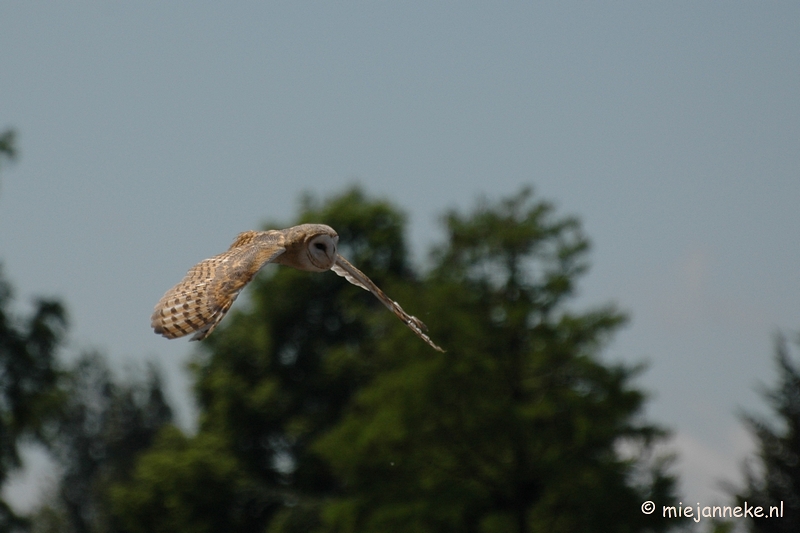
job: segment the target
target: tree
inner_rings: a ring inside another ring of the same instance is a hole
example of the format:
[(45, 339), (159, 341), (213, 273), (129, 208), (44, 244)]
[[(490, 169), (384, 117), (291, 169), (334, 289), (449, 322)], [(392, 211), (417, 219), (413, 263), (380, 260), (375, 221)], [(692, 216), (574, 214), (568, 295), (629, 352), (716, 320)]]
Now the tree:
[[(796, 531), (800, 520), (800, 370), (792, 360), (785, 337), (779, 336), (776, 341), (775, 358), (779, 372), (778, 383), (774, 389), (764, 391), (764, 397), (776, 415), (778, 425), (757, 415), (743, 414), (743, 420), (756, 439), (758, 448), (756, 464), (750, 463), (745, 465), (745, 488), (736, 497), (740, 506), (746, 501), (751, 506), (762, 506), (766, 513), (770, 507), (783, 505), (783, 518), (778, 520), (766, 518), (755, 518), (750, 521), (751, 532), (772, 533)], [(796, 343), (800, 346), (800, 337)]]
[[(66, 330), (66, 313), (60, 302), (50, 299), (37, 299), (30, 317), (16, 316), (11, 310), (13, 290), (0, 271), (0, 486), (6, 481), (10, 471), (21, 466), (19, 452), (20, 443), (25, 438), (40, 439), (42, 427), (57, 407), (56, 383), (58, 378), (55, 362), (56, 351)], [(26, 528), (26, 521), (15, 515), (6, 502), (0, 499), (0, 532)], [(17, 153), (12, 129), (0, 134), (0, 161), (13, 159)]]
[[(0, 485), (5, 482), (10, 471), (20, 466), (19, 445), (24, 438), (38, 441), (47, 446), (65, 470), (56, 494), (57, 502), (49, 502), (32, 519), (37, 531), (103, 532), (113, 530), (106, 494), (111, 484), (127, 480), (138, 452), (149, 447), (156, 432), (171, 420), (171, 411), (164, 398), (159, 374), (152, 366), (145, 381), (122, 384), (115, 383), (104, 359), (99, 354), (85, 354), (69, 371), (60, 370), (55, 353), (66, 331), (66, 311), (58, 300), (38, 299), (31, 317), (18, 317), (11, 314), (12, 290), (0, 273)], [(0, 532), (29, 529), (30, 521), (15, 515), (6, 503), (0, 498)], [(16, 158), (15, 131), (8, 130), (0, 134), (0, 162)]]
[(151, 364), (144, 378), (120, 383), (114, 379), (105, 358), (96, 353), (87, 353), (80, 357), (73, 367), (64, 373), (59, 385), (62, 398), (58, 413), (47, 426), (46, 435), (50, 450), (63, 471), (54, 499), (39, 512), (37, 518), (56, 521), (58, 530), (76, 533), (99, 533), (117, 530), (110, 511), (109, 492), (113, 485), (130, 479), (137, 455), (151, 446), (158, 431), (172, 420), (172, 412), (165, 399), (158, 371)]
[(259, 531), (248, 526), (252, 522), (252, 513), (258, 511), (259, 494), (249, 481), (249, 477), (235, 456), (231, 453), (229, 444), (220, 435), (206, 432), (190, 439), (174, 426), (167, 426), (161, 431), (152, 448), (137, 464), (131, 483), (115, 485), (110, 491), (115, 517), (121, 531), (133, 533), (211, 533), (221, 531)]
[(576, 219), (556, 217), (552, 205), (534, 199), (529, 189), (496, 204), (485, 202), (472, 214), (449, 213), (444, 217), (449, 239), (432, 255), (433, 268), (421, 279), (411, 269), (402, 235), (404, 217), (387, 202), (367, 199), (359, 189), (352, 189), (323, 203), (305, 197), (298, 222), (322, 222), (338, 229), (342, 251), (391, 295), (430, 326), (432, 338), (448, 351), (443, 355), (432, 351), (370, 295), (333, 276), (275, 268), (255, 280), (248, 305), (241, 305), (201, 347), (193, 363), (201, 414), (200, 433), (191, 439), (170, 437), (172, 443), (141, 456), (134, 481), (118, 488), (114, 498), (132, 531), (155, 530), (189, 531), (197, 517), (190, 501), (212, 502), (198, 485), (170, 509), (138, 494), (168, 494), (166, 487), (187, 486), (207, 467), (201, 460), (176, 466), (186, 452), (227, 463), (210, 484), (220, 503), (218, 528), (230, 531), (483, 531), (660, 531), (674, 525), (640, 513), (641, 501), (673, 502), (674, 480), (660, 463), (646, 460), (664, 431), (640, 418), (645, 395), (629, 383), (642, 368), (600, 363), (598, 353), (626, 318), (612, 306), (576, 313), (566, 306), (587, 266), (588, 243)]
[[(26, 437), (41, 438), (41, 428), (57, 407), (55, 352), (65, 332), (66, 322), (65, 311), (59, 302), (52, 300), (38, 300), (30, 317), (17, 317), (11, 313), (12, 289), (0, 274), (0, 484), (5, 482), (10, 471), (21, 466), (19, 452), (20, 442)], [(4, 501), (0, 500), (0, 531), (6, 531), (23, 526), (25, 522), (16, 516)]]
[(622, 442), (636, 442), (645, 451), (664, 431), (637, 419), (645, 397), (627, 383), (641, 368), (600, 364), (595, 354), (626, 317), (611, 307), (576, 314), (564, 308), (565, 301), (573, 294), (577, 277), (585, 271), (588, 243), (574, 218), (555, 218), (551, 204), (533, 201), (529, 190), (494, 205), (485, 203), (467, 217), (451, 211), (445, 218), (449, 241), (435, 252), (435, 264), (419, 307), (429, 310), (433, 334), (449, 352), (437, 358), (401, 335), (385, 348), (395, 354), (395, 365), (360, 391), (341, 422), (314, 444), (314, 450), (327, 460), (340, 482), (338, 497), (322, 505), (325, 531), (626, 531), (666, 529), (669, 524), (639, 512), (641, 502), (650, 499), (663, 502), (672, 500), (673, 480), (656, 465), (643, 483), (636, 483), (638, 459), (622, 459), (616, 450)]

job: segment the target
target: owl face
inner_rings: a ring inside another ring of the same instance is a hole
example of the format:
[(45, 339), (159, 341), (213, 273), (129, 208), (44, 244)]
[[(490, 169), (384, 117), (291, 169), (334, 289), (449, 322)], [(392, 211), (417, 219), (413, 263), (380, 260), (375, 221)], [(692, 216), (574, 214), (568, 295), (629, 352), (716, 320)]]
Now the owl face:
[(334, 265), (337, 252), (338, 235), (333, 236), (325, 234), (321, 234), (309, 239), (307, 247), (307, 256), (311, 264), (320, 270), (328, 270)]

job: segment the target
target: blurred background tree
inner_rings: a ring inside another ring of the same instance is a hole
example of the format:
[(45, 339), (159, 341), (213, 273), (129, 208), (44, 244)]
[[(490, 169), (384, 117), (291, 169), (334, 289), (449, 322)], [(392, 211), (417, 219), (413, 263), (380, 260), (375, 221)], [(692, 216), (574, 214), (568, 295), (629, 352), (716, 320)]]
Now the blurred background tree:
[[(56, 351), (64, 335), (66, 326), (66, 312), (58, 301), (50, 299), (35, 300), (33, 310), (29, 316), (17, 316), (12, 311), (12, 287), (0, 271), (0, 485), (6, 481), (10, 472), (21, 466), (19, 449), (22, 442), (41, 440), (43, 427), (57, 409), (58, 404)], [(16, 515), (4, 499), (0, 499), (0, 532), (20, 530), (27, 527), (27, 521)], [(0, 134), (0, 165), (16, 156), (15, 136), (12, 129)]]
[(551, 204), (535, 201), (529, 189), (518, 194), (495, 205), (484, 203), (469, 216), (451, 212), (444, 217), (449, 240), (434, 252), (434, 265), (418, 306), (429, 314), (433, 335), (449, 352), (438, 358), (398, 334), (382, 347), (394, 362), (356, 396), (341, 422), (314, 444), (314, 450), (328, 461), (340, 482), (338, 495), (322, 505), (324, 531), (626, 531), (666, 529), (663, 521), (643, 515), (638, 508), (643, 500), (670, 501), (674, 483), (658, 464), (643, 476), (636, 459), (619, 457), (618, 449), (622, 442), (645, 451), (664, 431), (636, 419), (645, 397), (627, 383), (640, 369), (599, 363), (596, 352), (625, 319), (613, 306), (576, 314), (565, 309), (563, 304), (574, 292), (576, 279), (586, 270), (587, 242), (576, 219), (555, 217)]
[[(0, 271), (0, 485), (7, 480), (9, 472), (20, 467), (20, 445), (38, 443), (47, 447), (61, 468), (61, 477), (51, 496), (30, 520), (16, 515), (6, 502), (0, 499), (0, 532), (32, 530), (42, 532), (79, 533), (117, 531), (107, 497), (110, 485), (127, 480), (139, 451), (149, 448), (156, 432), (171, 420), (171, 411), (164, 398), (160, 376), (152, 366), (144, 379), (119, 383), (113, 379), (105, 358), (97, 353), (83, 355), (68, 369), (57, 357), (58, 349), (66, 333), (66, 312), (60, 301), (43, 299), (35, 301), (32, 313), (27, 317), (16, 316), (11, 312), (12, 290)], [(0, 162), (13, 159), (17, 154), (13, 129), (0, 134)]]
[(111, 511), (109, 496), (112, 485), (130, 480), (136, 457), (142, 451), (150, 448), (157, 432), (172, 420), (172, 412), (165, 399), (160, 374), (152, 364), (148, 367), (146, 375), (140, 378), (131, 377), (124, 381), (115, 380), (104, 356), (97, 353), (83, 354), (63, 375), (58, 386), (63, 400), (57, 412), (46, 428), (46, 442), (61, 470), (60, 482), (34, 520), (38, 532), (102, 533), (119, 530)]
[[(61, 304), (54, 300), (37, 300), (30, 317), (17, 317), (11, 311), (12, 291), (9, 283), (4, 280), (0, 271), (0, 484), (7, 480), (9, 472), (21, 466), (19, 451), (22, 441), (42, 441), (42, 428), (58, 409), (58, 392), (56, 386), (58, 379), (56, 356), (57, 347), (65, 332), (66, 314)], [(15, 515), (6, 502), (0, 498), (0, 531), (10, 531), (25, 527), (26, 522)]]
[(118, 484), (109, 494), (122, 531), (382, 531), (661, 531), (678, 524), (640, 513), (641, 501), (674, 502), (674, 478), (666, 472), (666, 463), (652, 459), (652, 446), (665, 432), (642, 419), (645, 394), (630, 384), (641, 368), (601, 362), (599, 352), (626, 318), (612, 306), (577, 313), (566, 306), (587, 266), (588, 243), (576, 219), (557, 217), (551, 204), (536, 200), (529, 189), (495, 204), (484, 202), (471, 214), (450, 213), (444, 217), (448, 240), (434, 251), (430, 270), (423, 278), (414, 274), (403, 238), (404, 216), (388, 202), (368, 198), (356, 187), (322, 202), (305, 197), (296, 223), (313, 221), (332, 225), (341, 235), (341, 251), (389, 294), (430, 326), (432, 338), (448, 351), (443, 355), (433, 352), (369, 294), (336, 277), (271, 266), (253, 282), (248, 301), (240, 303), (221, 328), (201, 344), (192, 364), (201, 411), (199, 433), (191, 438), (170, 427), (157, 438), (155, 447), (141, 455), (130, 481)]
[[(765, 510), (783, 504), (783, 518), (779, 520), (765, 518), (749, 520), (750, 531), (761, 533), (780, 533), (797, 531), (800, 523), (800, 370), (792, 361), (788, 344), (783, 336), (778, 336), (776, 341), (775, 358), (778, 371), (778, 382), (774, 389), (764, 391), (764, 396), (775, 415), (775, 421), (746, 413), (742, 418), (757, 442), (756, 461), (745, 464), (745, 487), (736, 496), (737, 504), (741, 506), (745, 500), (751, 506), (761, 505)], [(796, 343), (800, 347), (800, 336)]]

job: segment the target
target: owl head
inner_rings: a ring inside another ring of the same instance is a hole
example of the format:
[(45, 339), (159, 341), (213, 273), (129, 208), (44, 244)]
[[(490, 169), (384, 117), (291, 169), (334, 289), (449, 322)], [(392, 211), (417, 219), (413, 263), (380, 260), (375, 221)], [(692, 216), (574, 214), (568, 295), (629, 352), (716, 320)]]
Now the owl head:
[(320, 270), (328, 270), (334, 265), (337, 252), (337, 248), (338, 236), (333, 236), (326, 234), (318, 234), (307, 241), (307, 257), (312, 265)]
[(301, 270), (314, 271), (319, 272), (329, 270), (335, 263), (337, 255), (338, 233), (328, 226), (321, 224), (303, 224), (289, 229), (286, 238), (286, 243), (297, 243), (289, 246), (286, 256), (277, 258), (276, 262), (283, 263), (290, 257), (294, 257), (294, 262), (285, 263)]

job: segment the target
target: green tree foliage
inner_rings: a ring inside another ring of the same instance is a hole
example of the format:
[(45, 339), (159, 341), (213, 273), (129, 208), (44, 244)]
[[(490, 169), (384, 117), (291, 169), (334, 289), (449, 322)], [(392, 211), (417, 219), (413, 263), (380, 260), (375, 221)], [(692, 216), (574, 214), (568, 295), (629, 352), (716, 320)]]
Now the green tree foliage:
[[(20, 466), (19, 446), (24, 437), (41, 438), (41, 429), (57, 405), (56, 383), (58, 378), (55, 362), (57, 348), (65, 332), (66, 324), (66, 312), (58, 301), (46, 299), (35, 300), (33, 312), (27, 317), (16, 316), (11, 312), (12, 288), (0, 272), (0, 486), (6, 481), (10, 471)], [(6, 502), (0, 498), (0, 532), (24, 529), (27, 525), (26, 521), (15, 515)], [(12, 129), (0, 134), (0, 167), (4, 160), (12, 160), (16, 155), (15, 135)]]
[(327, 460), (340, 482), (340, 496), (322, 507), (327, 531), (628, 531), (665, 528), (638, 510), (642, 500), (671, 498), (672, 480), (659, 471), (652, 472), (645, 484), (634, 484), (637, 463), (619, 458), (616, 447), (623, 442), (635, 442), (646, 447), (662, 432), (635, 419), (645, 397), (627, 384), (638, 369), (600, 364), (595, 354), (625, 318), (611, 307), (577, 314), (566, 310), (563, 304), (573, 292), (576, 279), (586, 269), (585, 254), (589, 245), (575, 219), (556, 218), (549, 203), (531, 201), (529, 190), (496, 205), (484, 204), (467, 217), (452, 211), (445, 218), (449, 241), (437, 251), (423, 307), (431, 312), (434, 335), (449, 352), (436, 358), (402, 337), (395, 346), (396, 367), (384, 372), (360, 392), (340, 423), (314, 444), (315, 451)]
[[(39, 438), (44, 424), (57, 406), (56, 382), (58, 378), (55, 361), (57, 347), (65, 332), (66, 322), (65, 312), (60, 303), (52, 300), (38, 300), (31, 315), (27, 317), (15, 317), (10, 310), (12, 299), (11, 286), (0, 275), (0, 484), (6, 481), (10, 471), (20, 466), (19, 445), (23, 437)], [(0, 500), (0, 532), (24, 525), (4, 501)]]
[[(27, 530), (32, 524), (34, 531), (49, 532), (96, 533), (116, 530), (111, 518), (107, 496), (110, 485), (129, 479), (137, 453), (150, 447), (155, 433), (171, 420), (171, 412), (164, 399), (159, 375), (152, 367), (144, 381), (119, 384), (114, 381), (104, 359), (95, 353), (84, 356), (69, 370), (61, 370), (56, 357), (57, 348), (66, 331), (66, 313), (59, 301), (42, 299), (35, 301), (33, 312), (26, 318), (11, 313), (12, 289), (0, 271), (0, 485), (6, 481), (10, 471), (20, 466), (19, 447), (24, 438), (45, 444), (63, 467), (63, 475), (54, 498), (29, 521), (15, 515), (6, 503), (0, 499), (0, 532)], [(14, 130), (8, 130), (0, 135), (0, 164), (17, 156)]]
[(151, 446), (157, 432), (172, 420), (172, 414), (163, 394), (161, 380), (155, 368), (151, 365), (144, 379), (120, 383), (114, 380), (105, 358), (94, 352), (82, 356), (69, 371), (65, 372), (59, 386), (63, 400), (60, 404), (58, 414), (47, 427), (47, 440), (51, 451), (63, 470), (55, 500), (38, 514), (39, 521), (58, 518), (56, 530), (77, 533), (97, 533), (117, 530), (109, 511), (108, 493), (112, 485), (130, 479), (137, 454)]
[[(195, 366), (199, 401), (203, 411), (201, 425), (204, 430), (218, 430), (227, 434), (247, 467), (261, 482), (274, 487), (291, 486), (308, 493), (327, 494), (336, 484), (316, 455), (308, 453), (308, 444), (339, 420), (342, 410), (353, 394), (375, 371), (376, 361), (368, 356), (383, 333), (370, 324), (373, 313), (382, 316), (380, 304), (363, 290), (354, 290), (331, 272), (322, 275), (275, 267), (274, 275), (258, 278), (251, 294), (251, 309), (237, 311), (221, 334), (208, 338), (209, 357), (198, 360)], [(369, 203), (358, 190), (353, 190), (322, 207), (307, 199), (299, 222), (322, 221), (338, 229), (343, 245), (341, 252), (354, 259), (380, 285), (392, 293), (392, 281), (402, 279), (409, 284), (414, 283), (402, 238), (403, 217), (384, 202)]]
[[(215, 433), (202, 433), (191, 440), (173, 426), (168, 426), (159, 435), (151, 451), (140, 460), (133, 475), (133, 483), (118, 486), (112, 489), (115, 513), (123, 531), (134, 533), (169, 533), (187, 531), (198, 533), (213, 533), (221, 531), (246, 531), (251, 511), (258, 510), (248, 504), (257, 500), (258, 496), (224, 438)], [(141, 513), (142, 509), (147, 509), (149, 513)]]
[(448, 240), (432, 254), (432, 267), (423, 280), (414, 276), (403, 239), (404, 217), (387, 202), (368, 199), (354, 188), (322, 204), (306, 197), (298, 222), (325, 222), (341, 235), (341, 251), (396, 300), (430, 326), (432, 338), (448, 351), (443, 355), (432, 351), (369, 294), (330, 274), (311, 274), (274, 266), (256, 280), (248, 298), (202, 346), (194, 362), (197, 395), (202, 412), (199, 435), (188, 438), (169, 430), (160, 445), (140, 458), (133, 481), (114, 489), (113, 500), (127, 531), (196, 531), (204, 516), (217, 530), (258, 532), (329, 531), (478, 531), (661, 531), (672, 525), (640, 513), (641, 501), (672, 502), (674, 479), (644, 459), (663, 432), (640, 418), (645, 395), (629, 384), (640, 368), (600, 363), (598, 353), (626, 318), (611, 306), (577, 313), (566, 306), (587, 263), (588, 242), (575, 219), (557, 217), (551, 205), (534, 199), (529, 190), (496, 204), (483, 203), (473, 214), (450, 213), (444, 218)]
[(745, 471), (746, 488), (736, 497), (740, 505), (746, 500), (750, 506), (761, 506), (766, 510), (783, 502), (784, 515), (782, 519), (756, 518), (750, 521), (750, 531), (761, 533), (780, 533), (797, 531), (800, 520), (800, 370), (792, 360), (785, 338), (779, 337), (776, 342), (776, 361), (779, 373), (778, 383), (775, 388), (764, 392), (764, 396), (777, 418), (778, 426), (764, 418), (751, 415), (743, 415), (744, 421), (754, 436), (758, 445), (757, 463), (747, 465)]

